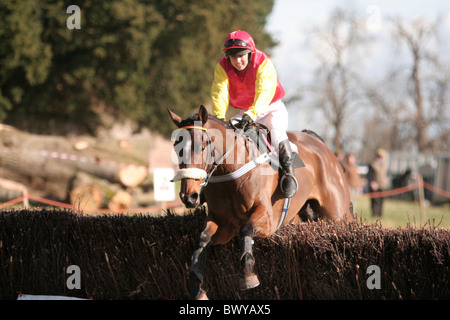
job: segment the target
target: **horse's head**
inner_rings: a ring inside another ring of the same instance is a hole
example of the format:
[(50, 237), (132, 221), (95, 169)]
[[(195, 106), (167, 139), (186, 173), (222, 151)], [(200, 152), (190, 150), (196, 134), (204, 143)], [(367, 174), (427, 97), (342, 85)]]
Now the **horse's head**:
[(187, 208), (194, 208), (200, 205), (200, 199), (202, 184), (207, 175), (207, 167), (211, 164), (212, 148), (211, 146), (212, 140), (208, 134), (205, 126), (208, 120), (208, 112), (204, 106), (200, 106), (198, 114), (184, 120), (180, 116), (169, 110), (169, 114), (174, 124), (180, 129), (176, 137), (174, 145), (174, 149), (178, 159), (179, 170), (172, 181), (177, 181), (181, 180), (180, 198)]

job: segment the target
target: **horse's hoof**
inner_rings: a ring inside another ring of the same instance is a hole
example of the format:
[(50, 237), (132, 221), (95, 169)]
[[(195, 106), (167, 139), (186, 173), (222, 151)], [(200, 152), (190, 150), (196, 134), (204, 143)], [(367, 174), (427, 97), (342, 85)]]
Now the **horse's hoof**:
[(195, 296), (195, 300), (209, 300), (209, 298), (207, 296), (205, 291), (201, 289), (200, 290), (196, 297)]
[(252, 274), (240, 280), (240, 286), (241, 290), (245, 290), (250, 289), (257, 287), (260, 283), (256, 274)]

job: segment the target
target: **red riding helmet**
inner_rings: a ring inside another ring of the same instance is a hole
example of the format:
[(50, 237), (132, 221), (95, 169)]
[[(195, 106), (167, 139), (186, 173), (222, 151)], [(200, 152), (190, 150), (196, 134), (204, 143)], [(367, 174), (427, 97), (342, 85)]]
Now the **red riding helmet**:
[[(227, 51), (232, 52), (241, 51), (247, 51), (253, 53), (256, 49), (254, 41), (250, 34), (245, 31), (239, 30), (230, 33), (225, 40), (224, 47), (223, 51), (227, 53)], [(231, 50), (232, 49), (242, 49), (240, 50)]]

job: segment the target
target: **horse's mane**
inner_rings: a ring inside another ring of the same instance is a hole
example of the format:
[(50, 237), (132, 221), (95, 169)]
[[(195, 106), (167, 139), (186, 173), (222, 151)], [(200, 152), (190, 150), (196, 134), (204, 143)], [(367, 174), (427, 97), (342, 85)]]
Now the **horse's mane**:
[[(188, 126), (193, 126), (196, 121), (200, 121), (200, 119), (198, 113), (196, 113), (187, 118), (183, 120), (182, 120), (180, 125), (181, 127)], [(226, 128), (230, 128), (230, 126), (229, 121), (226, 121), (215, 116), (211, 114), (208, 114), (208, 120), (213, 120), (224, 126)]]
[(200, 121), (198, 114), (194, 114), (189, 117), (181, 121), (180, 126), (181, 127), (190, 126), (194, 125), (195, 120), (196, 121)]
[(315, 132), (311, 130), (307, 129), (303, 129), (305, 130), (302, 130), (302, 132), (310, 135), (313, 136), (318, 139), (324, 143), (325, 143), (324, 139), (319, 135)]
[(230, 122), (228, 121), (224, 121), (226, 120), (222, 119), (210, 114), (208, 114), (208, 118), (220, 123), (222, 125), (227, 128), (230, 128)]

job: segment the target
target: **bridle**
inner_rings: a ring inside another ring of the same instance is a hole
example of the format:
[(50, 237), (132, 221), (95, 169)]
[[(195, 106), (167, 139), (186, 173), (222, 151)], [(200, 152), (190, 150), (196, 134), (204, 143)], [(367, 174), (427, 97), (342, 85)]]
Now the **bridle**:
[(245, 142), (247, 140), (243, 134), (243, 129), (238, 129), (234, 141), (233, 146), (230, 148), (217, 159), (216, 160), (214, 154), (216, 150), (213, 145), (211, 137), (207, 131), (209, 129), (199, 126), (188, 125), (179, 129), (185, 129), (202, 130), (207, 137), (206, 144), (207, 142), (207, 152), (208, 156), (204, 169), (194, 168), (186, 168), (180, 169), (171, 181), (174, 182), (186, 178), (188, 179), (203, 180), (199, 187), (203, 187), (210, 183), (217, 183), (234, 180), (261, 164), (269, 161), (271, 153), (265, 153), (256, 158), (253, 159), (237, 170), (228, 174), (217, 176), (211, 176), (217, 168), (228, 156), (235, 148), (238, 142), (238, 137), (242, 136)]
[(196, 129), (204, 131), (207, 137), (206, 141), (208, 150), (207, 149), (208, 157), (205, 162), (205, 166), (203, 169), (195, 168), (187, 168), (179, 169), (175, 176), (171, 181), (173, 182), (181, 180), (186, 178), (188, 179), (203, 180), (208, 176), (207, 169), (209, 164), (211, 160), (214, 156), (213, 155), (214, 150), (212, 146), (212, 141), (211, 137), (208, 133), (206, 128), (199, 126), (190, 125), (178, 128), (182, 130)]

